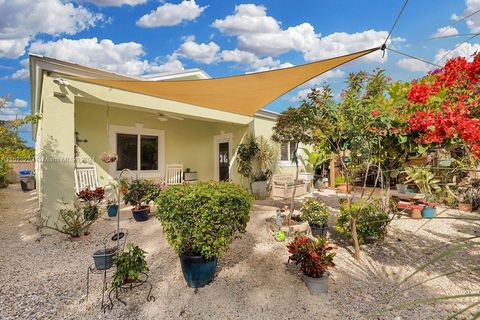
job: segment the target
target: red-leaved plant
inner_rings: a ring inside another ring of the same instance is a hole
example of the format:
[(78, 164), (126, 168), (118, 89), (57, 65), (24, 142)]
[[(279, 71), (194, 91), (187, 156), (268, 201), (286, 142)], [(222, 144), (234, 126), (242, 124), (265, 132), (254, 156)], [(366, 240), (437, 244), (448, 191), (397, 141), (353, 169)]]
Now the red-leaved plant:
[(335, 267), (333, 260), (336, 253), (332, 251), (333, 247), (326, 238), (319, 237), (312, 239), (306, 236), (298, 236), (289, 244), (287, 246), (290, 255), (289, 259), (297, 264), (305, 275), (314, 278), (320, 278), (330, 268)]
[(77, 192), (77, 197), (81, 200), (91, 203), (93, 202), (98, 204), (100, 202), (104, 199), (104, 188), (100, 187), (98, 187), (94, 189), (90, 189), (87, 187), (79, 192), (78, 194)]

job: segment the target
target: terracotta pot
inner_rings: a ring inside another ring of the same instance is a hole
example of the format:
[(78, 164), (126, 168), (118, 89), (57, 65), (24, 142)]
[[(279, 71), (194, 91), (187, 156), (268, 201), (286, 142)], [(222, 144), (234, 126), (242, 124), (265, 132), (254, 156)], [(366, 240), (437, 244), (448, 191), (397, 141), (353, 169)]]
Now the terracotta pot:
[(354, 189), (353, 188), (351, 184), (348, 185), (348, 190), (347, 188), (347, 184), (345, 183), (341, 184), (339, 184), (337, 188), (338, 188), (338, 192), (341, 193), (345, 193), (350, 192)]
[(471, 212), (473, 211), (472, 204), (470, 203), (458, 203), (458, 209), (461, 211), (467, 212)]
[(422, 208), (420, 207), (416, 208), (412, 208), (410, 215), (411, 218), (414, 219), (422, 219), (422, 213), (421, 215)]

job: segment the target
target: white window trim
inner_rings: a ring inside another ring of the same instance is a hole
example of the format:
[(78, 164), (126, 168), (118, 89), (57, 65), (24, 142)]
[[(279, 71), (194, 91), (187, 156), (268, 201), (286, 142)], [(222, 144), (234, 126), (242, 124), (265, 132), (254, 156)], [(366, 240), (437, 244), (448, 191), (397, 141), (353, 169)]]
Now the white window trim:
[[(158, 148), (159, 152), (158, 165), (158, 170), (132, 170), (133, 174), (139, 177), (146, 178), (163, 178), (165, 175), (165, 134), (164, 130), (151, 129), (143, 128), (143, 124), (136, 124), (135, 127), (122, 126), (110, 125), (109, 130), (110, 142), (110, 150), (117, 154), (117, 134), (134, 134), (139, 136), (143, 135), (158, 136)], [(109, 174), (116, 177), (121, 172), (116, 169), (116, 162), (109, 164)], [(140, 168), (140, 161), (141, 153), (137, 152), (137, 168)]]
[[(290, 143), (287, 144), (288, 152), (288, 160), (281, 160), (281, 153), (279, 153), (278, 165), (281, 167), (295, 167), (295, 165), (291, 160)], [(300, 148), (297, 148), (297, 152), (296, 153), (298, 158), (299, 154)]]
[(214, 180), (215, 181), (219, 181), (219, 165), (218, 161), (219, 155), (219, 147), (218, 149), (219, 143), (221, 143), (228, 142), (229, 154), (229, 176), (230, 180), (232, 178), (231, 174), (232, 172), (231, 167), (232, 169), (233, 159), (233, 133), (224, 133), (226, 134), (215, 135), (213, 138), (213, 142), (214, 146), (213, 150), (214, 172), (213, 176)]

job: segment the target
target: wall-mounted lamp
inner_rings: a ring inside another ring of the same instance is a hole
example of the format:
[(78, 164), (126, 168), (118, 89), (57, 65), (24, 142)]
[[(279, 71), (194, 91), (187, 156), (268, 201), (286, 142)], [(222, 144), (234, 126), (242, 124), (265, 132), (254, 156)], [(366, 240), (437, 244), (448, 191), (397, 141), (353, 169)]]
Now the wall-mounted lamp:
[(69, 81), (62, 78), (55, 78), (54, 77), (53, 82), (59, 85), (65, 86), (69, 86), (70, 84), (70, 82)]

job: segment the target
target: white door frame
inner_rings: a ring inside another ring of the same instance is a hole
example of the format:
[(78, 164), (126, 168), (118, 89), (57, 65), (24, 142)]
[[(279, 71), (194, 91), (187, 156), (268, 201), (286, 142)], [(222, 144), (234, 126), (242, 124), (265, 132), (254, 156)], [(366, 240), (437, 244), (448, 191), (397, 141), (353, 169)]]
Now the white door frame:
[(229, 178), (231, 178), (231, 168), (233, 156), (232, 148), (233, 146), (233, 133), (223, 133), (225, 134), (215, 135), (213, 138), (213, 145), (214, 143), (213, 149), (214, 171), (213, 178), (215, 181), (219, 181), (219, 144), (227, 142), (228, 143), (229, 159)]

